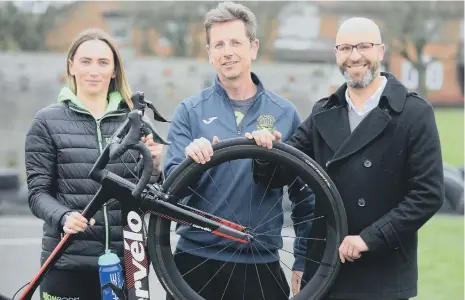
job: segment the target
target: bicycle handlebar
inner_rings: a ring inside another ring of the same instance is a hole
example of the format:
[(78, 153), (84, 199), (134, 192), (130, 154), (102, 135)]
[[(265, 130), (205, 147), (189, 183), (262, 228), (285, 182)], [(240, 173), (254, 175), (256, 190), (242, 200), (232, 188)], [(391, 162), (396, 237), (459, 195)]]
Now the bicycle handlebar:
[(169, 143), (160, 136), (151, 123), (143, 118), (147, 107), (152, 110), (156, 121), (163, 122), (168, 122), (155, 108), (151, 102), (144, 100), (144, 94), (141, 92), (135, 92), (131, 98), (133, 102), (134, 106), (133, 110), (129, 113), (127, 118), (124, 123), (120, 126), (112, 137), (110, 142), (105, 148), (92, 169), (90, 173), (90, 178), (96, 181), (101, 182), (106, 175), (105, 167), (110, 160), (114, 160), (120, 158), (127, 150), (138, 150), (142, 155), (142, 160), (137, 163), (137, 168), (142, 167), (142, 175), (132, 193), (134, 197), (138, 198), (146, 186), (149, 182), (153, 169), (153, 163), (150, 151), (141, 140), (142, 135), (152, 134), (154, 141), (161, 144), (168, 145)]

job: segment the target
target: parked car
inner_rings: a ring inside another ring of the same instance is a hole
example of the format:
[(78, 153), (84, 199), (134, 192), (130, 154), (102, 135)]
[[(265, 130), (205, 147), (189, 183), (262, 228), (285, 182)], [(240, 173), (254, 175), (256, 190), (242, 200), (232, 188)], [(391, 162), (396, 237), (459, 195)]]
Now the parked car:
[(458, 214), (463, 215), (464, 213), (464, 176), (463, 167), (457, 168), (447, 164), (444, 164), (444, 173), (445, 195), (445, 199), (444, 204), (440, 211), (444, 213)]

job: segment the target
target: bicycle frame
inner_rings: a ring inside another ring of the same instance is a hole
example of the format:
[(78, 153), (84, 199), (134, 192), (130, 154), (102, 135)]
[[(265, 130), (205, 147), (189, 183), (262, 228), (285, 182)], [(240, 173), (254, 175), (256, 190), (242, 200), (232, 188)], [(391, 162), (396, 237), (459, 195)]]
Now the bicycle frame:
[[(149, 262), (143, 229), (143, 216), (148, 213), (152, 213), (175, 222), (191, 226), (236, 241), (248, 244), (254, 239), (245, 227), (239, 225), (195, 209), (177, 203), (173, 204), (169, 202), (171, 196), (163, 192), (162, 187), (158, 184), (148, 184), (140, 198), (133, 197), (132, 192), (136, 185), (107, 170), (99, 169), (99, 166), (106, 165), (109, 159), (110, 146), (107, 145), (91, 173), (91, 178), (100, 182), (101, 187), (86, 208), (82, 211), (82, 216), (89, 219), (110, 200), (114, 199), (122, 204), (124, 250), (125, 282), (128, 300), (145, 299), (150, 299), (148, 278)], [(74, 234), (66, 234), (41, 268), (37, 275), (30, 283), (19, 299), (24, 300), (31, 299), (34, 292), (49, 271), (55, 264), (73, 240)]]
[[(82, 216), (88, 219), (92, 218), (108, 201), (113, 200), (120, 202), (122, 209), (124, 253), (125, 287), (127, 291), (126, 299), (131, 300), (150, 299), (148, 275), (150, 262), (147, 253), (147, 246), (143, 223), (145, 214), (151, 213), (172, 221), (197, 228), (232, 240), (248, 244), (254, 240), (247, 228), (195, 209), (173, 202), (170, 195), (164, 192), (161, 184), (147, 184), (153, 168), (153, 164), (150, 152), (140, 140), (143, 134), (152, 134), (155, 141), (162, 144), (169, 144), (160, 136), (149, 122), (143, 121), (145, 108), (149, 107), (153, 112), (155, 121), (167, 122), (155, 108), (151, 102), (144, 100), (143, 92), (137, 92), (131, 97), (135, 107), (129, 114), (127, 119), (118, 129), (95, 163), (89, 175), (91, 179), (102, 185), (91, 201), (82, 212)], [(138, 168), (142, 166), (142, 174), (137, 185), (105, 169), (110, 159), (116, 159), (129, 149), (139, 150), (143, 158), (138, 164)], [(39, 271), (20, 296), (20, 300), (27, 300), (31, 299), (35, 291), (50, 270), (56, 263), (72, 242), (75, 236), (74, 234), (66, 234), (44, 263)], [(111, 287), (117, 295), (125, 293), (112, 284), (107, 284), (102, 288)]]

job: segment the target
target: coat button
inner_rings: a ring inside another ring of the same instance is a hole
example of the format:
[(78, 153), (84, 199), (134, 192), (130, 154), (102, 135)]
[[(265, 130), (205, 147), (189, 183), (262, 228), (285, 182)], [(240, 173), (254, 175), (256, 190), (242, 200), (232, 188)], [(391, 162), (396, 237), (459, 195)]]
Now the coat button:
[(370, 160), (366, 159), (364, 162), (364, 166), (368, 168), (372, 166), (372, 162)]
[(358, 204), (360, 207), (364, 207), (366, 205), (366, 201), (362, 198), (358, 199)]

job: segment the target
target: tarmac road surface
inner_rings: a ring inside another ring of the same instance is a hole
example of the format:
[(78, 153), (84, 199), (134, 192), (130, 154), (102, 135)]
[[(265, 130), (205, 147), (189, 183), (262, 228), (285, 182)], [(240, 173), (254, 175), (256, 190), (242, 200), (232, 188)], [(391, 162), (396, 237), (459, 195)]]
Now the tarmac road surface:
[[(0, 218), (0, 294), (10, 297), (14, 295), (16, 291), (33, 278), (40, 267), (39, 261), (41, 248), (42, 221), (28, 214), (20, 215), (8, 215), (2, 214)], [(155, 275), (155, 272), (151, 268), (150, 275), (150, 291), (151, 299), (159, 300), (164, 299), (166, 294)], [(294, 260), (291, 254), (283, 252), (281, 254), (282, 262), (291, 267)], [(292, 251), (292, 243), (294, 239), (285, 239), (285, 244), (284, 248)], [(291, 227), (283, 229), (287, 235), (293, 235), (293, 229)], [(290, 272), (284, 265), (283, 267), (290, 283)], [(39, 293), (37, 291), (32, 300), (39, 300)], [(173, 232), (172, 237), (172, 241), (178, 240), (176, 236)], [(18, 294), (15, 299), (20, 299)]]

